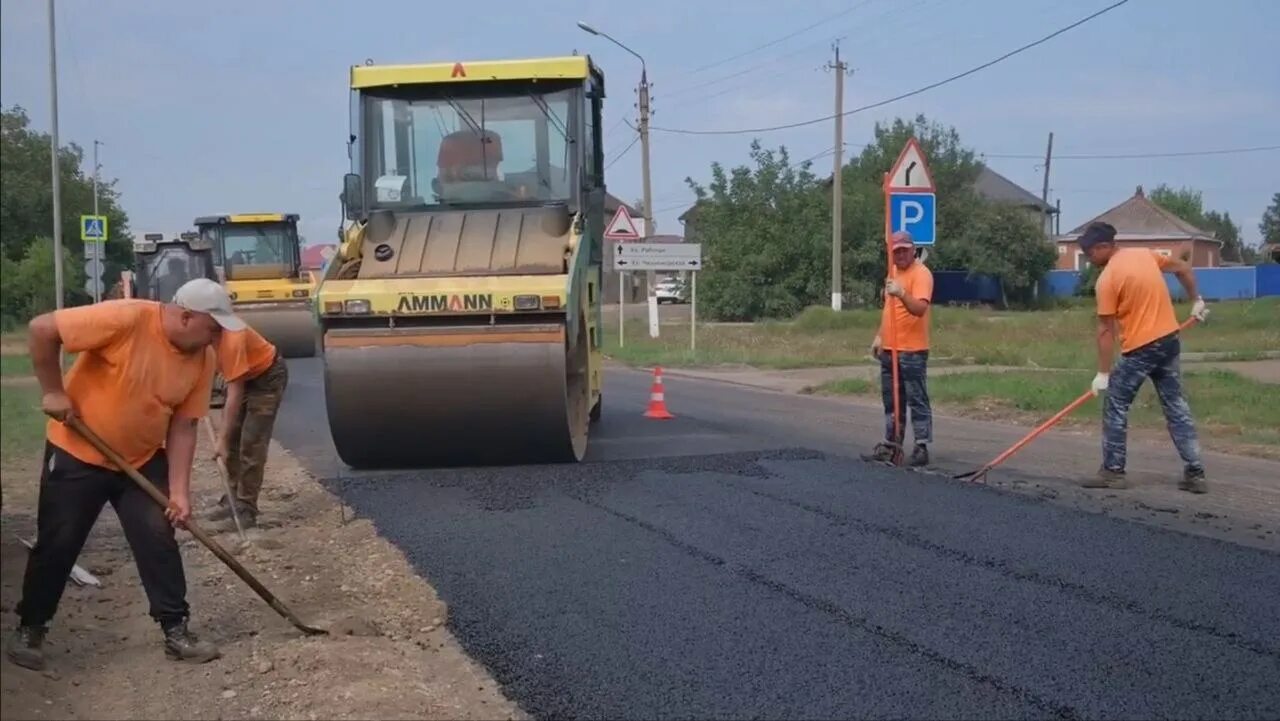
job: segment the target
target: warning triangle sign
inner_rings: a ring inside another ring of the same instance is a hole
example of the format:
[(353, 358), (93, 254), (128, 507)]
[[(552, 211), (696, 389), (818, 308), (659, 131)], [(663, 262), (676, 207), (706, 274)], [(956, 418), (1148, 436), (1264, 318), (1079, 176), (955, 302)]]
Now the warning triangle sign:
[(605, 229), (604, 237), (611, 240), (640, 240), (640, 235), (636, 228), (635, 224), (625, 206), (619, 206), (617, 211)]
[(890, 190), (897, 191), (934, 192), (934, 183), (923, 152), (915, 137), (908, 140), (889, 174), (887, 185)]

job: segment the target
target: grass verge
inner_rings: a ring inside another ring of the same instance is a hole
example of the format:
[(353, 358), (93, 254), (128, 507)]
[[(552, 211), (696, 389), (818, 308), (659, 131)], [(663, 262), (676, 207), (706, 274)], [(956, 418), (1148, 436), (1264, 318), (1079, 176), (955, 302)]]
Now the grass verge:
[[(1280, 454), (1280, 386), (1261, 383), (1227, 370), (1186, 371), (1183, 375), (1185, 390), (1202, 437), (1227, 447), (1270, 457)], [(977, 371), (929, 378), (930, 397), (936, 404), (953, 409), (966, 416), (997, 420), (1042, 420), (1066, 406), (1088, 388), (1093, 372)], [(1144, 383), (1130, 413), (1131, 428), (1164, 429), (1165, 423), (1158, 398), (1150, 383)], [(858, 379), (846, 379), (822, 385), (816, 391), (830, 394), (879, 395), (879, 383)], [(1064, 421), (1075, 425), (1098, 424), (1101, 402), (1091, 402)]]
[(38, 386), (13, 385), (4, 387), (0, 394), (0, 462), (7, 465), (15, 459), (38, 456), (43, 443), (46, 418), (40, 410), (41, 397)]
[[(605, 351), (610, 357), (629, 364), (686, 367), (732, 364), (776, 369), (869, 364), (868, 348), (879, 324), (879, 311), (866, 309), (838, 312), (812, 307), (793, 320), (738, 324), (707, 324), (698, 328), (696, 353), (690, 351), (688, 324), (662, 326), (662, 338), (650, 340), (644, 322), (628, 324), (625, 346), (618, 347), (615, 326), (606, 328)], [(1092, 306), (1042, 311), (990, 311), (943, 307), (935, 308), (931, 317), (931, 364), (960, 364), (1089, 369), (1095, 362), (1094, 336), (1096, 324)], [(1227, 354), (1226, 359), (1250, 360), (1280, 347), (1280, 298), (1212, 303), (1209, 323), (1184, 332), (1183, 353), (1210, 352)], [(1178, 318), (1186, 318), (1190, 305), (1178, 304)]]

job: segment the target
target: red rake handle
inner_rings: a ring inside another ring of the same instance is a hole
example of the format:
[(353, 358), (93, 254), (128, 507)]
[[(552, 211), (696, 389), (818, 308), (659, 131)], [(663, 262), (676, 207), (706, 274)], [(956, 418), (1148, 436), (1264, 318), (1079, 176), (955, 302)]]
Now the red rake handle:
[[(1067, 416), (1094, 397), (1094, 392), (1090, 390), (1083, 394), (1057, 413), (1025, 436), (1008, 449), (973, 473), (971, 477), (978, 478), (1004, 462), (1041, 434), (1058, 423)], [(1190, 317), (1180, 325), (1179, 330), (1185, 330), (1196, 322), (1196, 318)]]

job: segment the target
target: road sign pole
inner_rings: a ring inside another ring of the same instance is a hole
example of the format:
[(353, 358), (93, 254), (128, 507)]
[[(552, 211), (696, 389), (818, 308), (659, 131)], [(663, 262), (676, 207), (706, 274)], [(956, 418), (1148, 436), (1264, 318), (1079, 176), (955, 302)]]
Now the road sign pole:
[[(95, 217), (99, 215), (99, 171), (98, 148), (101, 143), (96, 138), (93, 142), (93, 160), (94, 164), (93, 183), (93, 213)], [(95, 303), (101, 302), (102, 253), (95, 253), (93, 267), (94, 278), (93, 289), (93, 299)]]
[(624, 289), (626, 278), (625, 272), (619, 271), (618, 276), (619, 323), (619, 338), (618, 340), (619, 348), (623, 348), (624, 342), (625, 314), (625, 293)]
[(697, 295), (696, 291), (697, 287), (697, 270), (691, 272), (690, 320), (691, 326), (690, 334), (691, 346), (691, 354), (696, 355), (696, 309)]

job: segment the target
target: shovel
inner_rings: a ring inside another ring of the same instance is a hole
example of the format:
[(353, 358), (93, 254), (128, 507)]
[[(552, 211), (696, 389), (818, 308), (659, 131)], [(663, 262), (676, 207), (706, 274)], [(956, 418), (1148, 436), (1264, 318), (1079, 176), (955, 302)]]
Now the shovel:
[[(242, 544), (248, 542), (236, 506), (236, 496), (230, 484), (230, 477), (225, 458), (220, 456), (215, 460), (226, 491), (226, 496), (232, 518)], [(206, 415), (202, 420), (210, 442), (215, 448), (218, 443), (218, 438), (210, 418)]]
[[(245, 568), (242, 564), (206, 533), (191, 519), (185, 523), (186, 529), (244, 581), (274, 610), (306, 635), (329, 634), (326, 630), (306, 625)], [(164, 509), (168, 507), (168, 498), (134, 468), (128, 464), (93, 431), (76, 416), (71, 416), (63, 422), (83, 437), (110, 461), (120, 468), (143, 490)]]
[[(1008, 459), (1036, 438), (1052, 427), (1095, 396), (1091, 389), (1083, 394), (996, 457), (978, 469), (952, 476), (956, 479), (978, 481), (985, 478), (988, 472)], [(1188, 328), (1197, 321), (1193, 317), (1188, 319), (1178, 327), (1180, 331)]]

